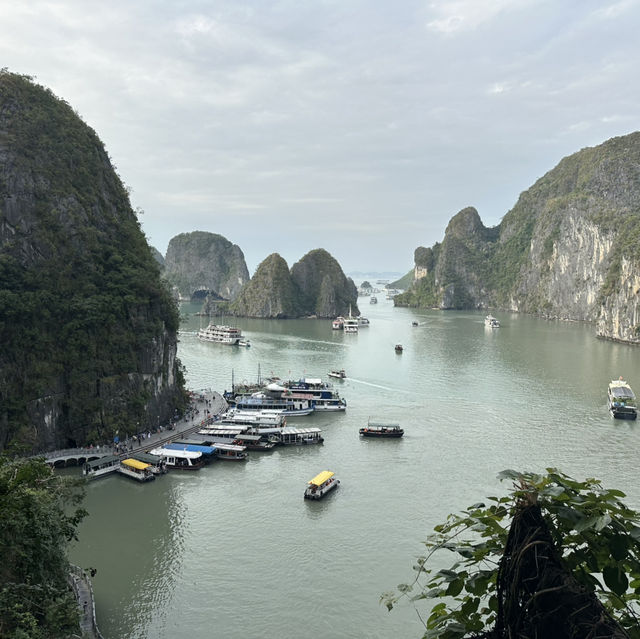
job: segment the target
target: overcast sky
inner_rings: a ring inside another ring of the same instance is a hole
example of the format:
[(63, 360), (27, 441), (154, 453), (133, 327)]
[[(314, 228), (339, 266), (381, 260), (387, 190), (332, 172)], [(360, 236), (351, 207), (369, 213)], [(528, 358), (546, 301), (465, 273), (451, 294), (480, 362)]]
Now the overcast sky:
[(164, 254), (172, 236), (197, 229), (222, 234), (243, 250), (251, 273), (268, 254), (278, 251), (291, 265), (312, 248), (326, 248), (347, 271), (409, 271), (415, 247), (440, 241), (450, 217), (466, 206), (476, 206), (485, 224), (493, 227), (515, 203), (519, 195), (568, 154), (640, 128), (640, 0), (284, 0), (173, 0), (0, 0), (0, 67), (31, 76), (71, 104), (102, 140), (130, 193), (150, 243)]

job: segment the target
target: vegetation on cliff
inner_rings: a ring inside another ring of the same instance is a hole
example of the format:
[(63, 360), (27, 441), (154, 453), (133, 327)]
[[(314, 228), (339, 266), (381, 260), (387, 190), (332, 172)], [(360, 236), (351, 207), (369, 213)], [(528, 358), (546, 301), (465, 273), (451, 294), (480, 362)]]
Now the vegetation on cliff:
[(207, 232), (195, 231), (179, 234), (170, 240), (166, 255), (164, 276), (170, 284), (176, 287), (182, 297), (192, 298), (198, 290), (202, 299), (209, 292), (224, 299), (235, 299), (242, 286), (250, 279), (243, 253), (239, 247), (220, 235)]
[(79, 507), (83, 496), (82, 486), (77, 479), (57, 474), (42, 460), (12, 460), (0, 455), (0, 637), (16, 639), (44, 639), (65, 638), (79, 635), (78, 605), (68, 584), (69, 564), (66, 554), (67, 543), (74, 539), (77, 525), (87, 513)]
[[(171, 414), (183, 400), (181, 373), (175, 354), (179, 317), (128, 199), (128, 195), (97, 136), (66, 103), (25, 77), (2, 71), (0, 75), (0, 340), (0, 449), (13, 440), (35, 448), (72, 445), (109, 440), (115, 432), (133, 432)], [(153, 402), (153, 418), (148, 409)]]

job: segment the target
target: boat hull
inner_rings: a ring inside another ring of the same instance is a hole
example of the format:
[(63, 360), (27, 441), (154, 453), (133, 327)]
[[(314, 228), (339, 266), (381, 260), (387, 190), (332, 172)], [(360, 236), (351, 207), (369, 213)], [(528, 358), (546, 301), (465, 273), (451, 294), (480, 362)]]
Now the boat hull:
[(613, 418), (620, 419), (633, 420), (637, 419), (637, 409), (631, 409), (628, 407), (618, 407), (609, 405), (609, 410)]

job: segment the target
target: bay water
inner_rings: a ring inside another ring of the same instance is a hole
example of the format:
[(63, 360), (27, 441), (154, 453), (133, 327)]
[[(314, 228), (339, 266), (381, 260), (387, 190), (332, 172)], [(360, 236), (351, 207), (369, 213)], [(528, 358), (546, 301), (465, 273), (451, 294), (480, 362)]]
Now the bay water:
[[(195, 473), (172, 472), (145, 486), (115, 475), (90, 483), (85, 506), (89, 511), (70, 554), (75, 563), (98, 570), (93, 580), (98, 623), (105, 639), (158, 638), (377, 638), (420, 637), (424, 631), (419, 614), (426, 609), (404, 600), (390, 613), (379, 601), (382, 593), (414, 579), (412, 567), (433, 527), (452, 513), (509, 489), (495, 478), (505, 468), (541, 472), (553, 466), (577, 479), (597, 476), (606, 487), (624, 490), (627, 504), (640, 509), (640, 487), (637, 473), (640, 423), (613, 420), (606, 409), (607, 382), (622, 375), (640, 392), (640, 350), (636, 347), (595, 339), (593, 325), (550, 321), (523, 315), (496, 312), (502, 327), (488, 330), (481, 312), (447, 312), (396, 308), (380, 294), (378, 305), (360, 297), (361, 312), (372, 322), (354, 335), (332, 330), (330, 320), (233, 320), (251, 341), (250, 349), (199, 342), (194, 334), (202, 323), (195, 306), (184, 305), (178, 354), (185, 367), (188, 388), (230, 389), (232, 372), (236, 383), (273, 375), (285, 379), (326, 376), (329, 369), (344, 368), (348, 379), (334, 383), (348, 404), (345, 414), (319, 414), (288, 420), (289, 425), (321, 427), (324, 445), (278, 448), (266, 453), (252, 452), (247, 463), (217, 462)], [(306, 481), (325, 468), (341, 479), (340, 489), (318, 503), (302, 500)], [(400, 440), (361, 440), (357, 431), (370, 420), (399, 422), (406, 433)], [(403, 354), (394, 352), (396, 343), (404, 345)]]

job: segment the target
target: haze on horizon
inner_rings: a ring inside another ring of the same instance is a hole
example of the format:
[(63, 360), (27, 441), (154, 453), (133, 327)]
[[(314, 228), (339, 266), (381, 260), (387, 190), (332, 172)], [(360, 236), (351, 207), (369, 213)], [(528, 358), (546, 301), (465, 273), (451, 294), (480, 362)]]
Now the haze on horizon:
[(466, 206), (476, 206), (486, 226), (496, 225), (521, 194), (566, 155), (638, 129), (640, 87), (635, 80), (640, 59), (636, 27), (640, 22), (639, 0), (448, 0), (388, 2), (381, 0), (327, 0), (320, 3), (187, 0), (181, 3), (78, 0), (5, 0), (0, 6), (0, 64), (14, 72), (30, 75), (69, 103), (100, 136), (130, 193), (150, 243), (163, 253), (173, 235), (198, 230), (219, 233), (242, 248), (251, 274), (268, 254), (278, 251), (291, 265), (311, 249), (325, 247), (347, 271), (407, 271), (412, 265), (414, 248), (441, 240), (450, 217)]

